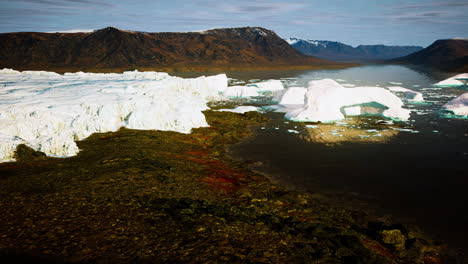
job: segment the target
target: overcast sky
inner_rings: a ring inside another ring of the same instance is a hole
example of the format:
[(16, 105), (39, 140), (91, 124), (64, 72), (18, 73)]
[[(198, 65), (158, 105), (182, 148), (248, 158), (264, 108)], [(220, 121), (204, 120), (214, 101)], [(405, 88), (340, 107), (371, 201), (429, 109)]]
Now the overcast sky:
[(279, 0), (236, 0), (232, 1), (212, 0), (189, 1), (181, 0), (120, 0), (116, 1), (104, 0), (0, 0), (0, 32), (39, 31), (91, 30), (111, 26), (129, 30), (156, 32), (191, 31), (224, 27), (260, 26), (273, 30), (283, 38), (294, 37), (309, 39), (340, 41), (350, 45), (367, 44), (414, 45), (427, 46), (437, 39), (459, 37), (468, 38), (468, 0), (445, 1), (441, 0), (300, 0), (293, 1)]

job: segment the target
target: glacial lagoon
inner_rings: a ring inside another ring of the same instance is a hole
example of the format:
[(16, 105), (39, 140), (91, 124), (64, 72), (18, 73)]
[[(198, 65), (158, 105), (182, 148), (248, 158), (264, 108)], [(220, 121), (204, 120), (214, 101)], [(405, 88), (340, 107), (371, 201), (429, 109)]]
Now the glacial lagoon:
[[(441, 107), (449, 101), (466, 92), (466, 90), (454, 88), (436, 88), (433, 84), (450, 77), (450, 74), (392, 65), (369, 65), (360, 67), (338, 70), (288, 72), (282, 77), (280, 72), (263, 72), (261, 79), (279, 78), (286, 87), (306, 86), (309, 81), (327, 78), (333, 79), (346, 87), (365, 86), (391, 87), (398, 86), (422, 93), (425, 102), (405, 102), (404, 108), (412, 110), (408, 122), (398, 122), (387, 124), (377, 117), (354, 117), (331, 124), (305, 124), (286, 121), (279, 113), (268, 113), (272, 120), (269, 124), (258, 129), (255, 137), (233, 148), (233, 155), (250, 162), (255, 170), (268, 174), (272, 179), (295, 189), (310, 191), (329, 200), (355, 208), (364, 209), (383, 218), (390, 217), (406, 223), (416, 224), (438, 239), (449, 241), (450, 245), (468, 250), (466, 241), (468, 214), (466, 207), (468, 200), (468, 120), (455, 118), (442, 112)], [(232, 73), (227, 76), (243, 80), (252, 78), (250, 73)]]

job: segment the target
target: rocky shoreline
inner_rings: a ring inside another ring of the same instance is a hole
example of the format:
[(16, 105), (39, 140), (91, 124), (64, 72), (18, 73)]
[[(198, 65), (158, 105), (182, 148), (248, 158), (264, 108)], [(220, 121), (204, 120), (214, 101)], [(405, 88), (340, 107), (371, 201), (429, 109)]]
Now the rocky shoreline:
[(122, 129), (113, 133), (95, 134), (78, 144), (81, 150), (77, 157), (62, 159), (47, 157), (24, 146), (18, 148), (16, 156), (17, 162), (0, 164), (0, 223), (0, 259), (5, 263), (252, 263), (445, 263), (444, 246), (433, 242), (404, 225), (374, 221), (362, 212), (348, 210), (322, 202), (309, 193), (290, 191), (247, 169), (246, 164), (234, 161), (226, 156), (227, 147), (252, 135), (249, 127), (266, 123), (266, 117), (254, 112), (243, 114), (208, 111), (204, 113), (211, 127), (195, 129), (189, 134), (161, 131), (145, 131)]

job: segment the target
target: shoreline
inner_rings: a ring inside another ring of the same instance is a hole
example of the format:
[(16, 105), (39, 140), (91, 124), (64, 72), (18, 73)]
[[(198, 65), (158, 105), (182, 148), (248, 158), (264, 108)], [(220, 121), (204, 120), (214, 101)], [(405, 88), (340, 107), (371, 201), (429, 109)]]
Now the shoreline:
[(78, 144), (84, 149), (75, 157), (64, 159), (48, 158), (27, 148), (20, 149), (17, 163), (0, 164), (1, 185), (0, 190), (2, 214), (0, 218), (5, 224), (1, 226), (0, 258), (8, 260), (26, 259), (32, 262), (39, 260), (62, 262), (112, 262), (116, 263), (147, 262), (157, 259), (163, 262), (191, 263), (215, 260), (219, 262), (296, 263), (319, 261), (323, 263), (443, 263), (443, 246), (432, 243), (403, 225), (372, 221), (363, 212), (351, 211), (322, 202), (310, 194), (288, 190), (247, 169), (245, 164), (234, 161), (225, 155), (226, 147), (253, 134), (247, 129), (265, 123), (265, 117), (258, 113), (239, 114), (209, 111), (204, 113), (211, 127), (194, 129), (192, 134), (158, 131), (143, 131), (124, 129), (114, 133), (95, 134)]
[(13, 67), (5, 66), (0, 68), (9, 68), (20, 71), (50, 71), (62, 74), (68, 72), (110, 73), (121, 73), (127, 71), (132, 71), (136, 70), (141, 71), (151, 71), (173, 73), (188, 73), (211, 72), (242, 71), (260, 71), (283, 70), (315, 70), (342, 69), (360, 66), (360, 64), (352, 63), (322, 64), (324, 65), (299, 65), (283, 64), (279, 63), (274, 65), (254, 65), (250, 64), (242, 65), (218, 65), (214, 66), (213, 64), (209, 65), (177, 65), (148, 67), (146, 66), (133, 66), (114, 68), (103, 68), (81, 67), (55, 67), (33, 66), (23, 66)]
[[(294, 180), (293, 177), (305, 177), (297, 174), (297, 171), (289, 174), (285, 168), (293, 166), (302, 166), (296, 162), (287, 166), (278, 166), (278, 162), (287, 162), (291, 159), (280, 160), (277, 155), (259, 155), (259, 153), (250, 154), (249, 151), (265, 147), (265, 153), (276, 151), (269, 145), (280, 140), (284, 140), (290, 142), (294, 134), (279, 131), (295, 130), (304, 132), (305, 128), (304, 124), (285, 121), (283, 118), (274, 117), (275, 121), (269, 124), (263, 125), (262, 130), (252, 131), (259, 133), (258, 137), (253, 136), (245, 139), (231, 146), (229, 156), (237, 161), (246, 163), (249, 169), (264, 176), (274, 183), (286, 187), (289, 191), (307, 193), (311, 194), (314, 198), (331, 205), (344, 208), (348, 210), (355, 211), (364, 212), (369, 219), (390, 223), (402, 223), (410, 229), (415, 230), (427, 238), (447, 246), (451, 256), (461, 261), (466, 261), (466, 249), (465, 244), (449, 240), (441, 230), (437, 231), (434, 227), (418, 222), (415, 216), (402, 213), (405, 211), (397, 212), (383, 205), (383, 198), (367, 192), (358, 192), (350, 186), (338, 189), (336, 185), (333, 187), (327, 183), (320, 182), (321, 178), (313, 176), (313, 170), (311, 166), (300, 167), (303, 171), (307, 169), (311, 177), (308, 181)], [(281, 149), (285, 148), (285, 144), (274, 145), (281, 153)], [(279, 130), (273, 130), (267, 133), (268, 127), (280, 127)], [(277, 136), (267, 136), (270, 139), (263, 139), (268, 133), (272, 133)], [(309, 152), (310, 155), (320, 155), (320, 152)], [(263, 140), (269, 143), (253, 143)], [(297, 142), (289, 146), (292, 148), (298, 144)], [(334, 162), (329, 162), (328, 166), (333, 166)], [(306, 144), (305, 138), (300, 139), (304, 140), (302, 144)], [(307, 162), (304, 158), (300, 162)], [(341, 159), (345, 157), (338, 154)], [(438, 232), (432, 234), (431, 231), (436, 231)], [(303, 183), (303, 185), (298, 185), (298, 183)], [(399, 126), (395, 124), (392, 126)]]

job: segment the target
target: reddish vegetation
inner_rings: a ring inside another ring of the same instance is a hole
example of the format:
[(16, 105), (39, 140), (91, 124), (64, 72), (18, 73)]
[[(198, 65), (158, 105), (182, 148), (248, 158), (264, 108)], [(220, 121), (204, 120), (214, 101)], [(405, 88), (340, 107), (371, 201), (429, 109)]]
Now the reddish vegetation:
[(232, 168), (228, 167), (226, 163), (220, 160), (216, 160), (209, 157), (209, 153), (202, 151), (191, 151), (184, 153), (191, 156), (180, 156), (180, 157), (197, 163), (206, 166), (206, 176), (200, 180), (210, 185), (214, 190), (222, 190), (228, 193), (232, 193), (236, 191), (239, 187), (240, 181), (245, 177), (243, 173)]
[(363, 245), (368, 249), (384, 257), (391, 259), (396, 259), (399, 257), (394, 254), (388, 249), (384, 247), (380, 244), (374, 241), (372, 241), (364, 239), (365, 240), (362, 240)]

